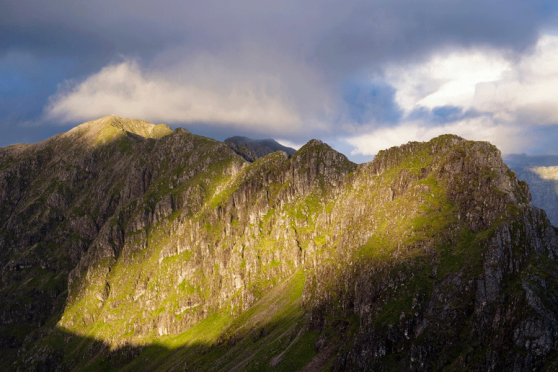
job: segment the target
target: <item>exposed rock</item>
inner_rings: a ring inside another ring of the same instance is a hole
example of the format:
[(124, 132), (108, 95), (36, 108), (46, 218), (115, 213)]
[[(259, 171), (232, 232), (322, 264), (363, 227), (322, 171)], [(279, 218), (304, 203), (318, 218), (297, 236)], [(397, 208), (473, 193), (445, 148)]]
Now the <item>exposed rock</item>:
[(558, 332), (558, 237), (545, 212), (530, 204), (530, 191), (502, 161), (500, 152), (492, 145), (445, 135), (426, 143), (411, 143), (378, 153), (373, 162), (357, 166), (319, 140), (312, 140), (291, 156), (281, 150), (248, 163), (250, 152), (186, 132), (114, 116), (85, 124), (37, 145), (0, 148), (0, 280), (0, 345), (10, 357), (0, 363), (2, 369), (68, 370), (122, 368), (152, 370), (223, 370), (324, 368), (329, 362), (333, 370), (477, 370), (540, 371), (556, 363)]

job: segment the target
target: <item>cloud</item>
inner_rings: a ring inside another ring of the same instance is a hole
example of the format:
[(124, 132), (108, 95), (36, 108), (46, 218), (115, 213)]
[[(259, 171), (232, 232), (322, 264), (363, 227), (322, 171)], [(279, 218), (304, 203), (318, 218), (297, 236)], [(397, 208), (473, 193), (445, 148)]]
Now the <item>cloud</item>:
[(300, 149), (303, 145), (304, 147), (304, 143), (296, 143), (288, 140), (282, 139), (276, 139), (277, 142), (284, 146), (292, 148), (296, 150)]
[(520, 152), (531, 145), (531, 138), (525, 134), (522, 128), (502, 125), (495, 125), (490, 118), (480, 117), (439, 126), (426, 126), (422, 123), (409, 122), (395, 127), (388, 127), (372, 130), (368, 133), (347, 138), (346, 142), (355, 147), (351, 154), (375, 155), (381, 150), (396, 146), (412, 141), (426, 141), (443, 134), (455, 134), (469, 140), (488, 141), (496, 146), (504, 153)]
[(507, 71), (499, 80), (477, 84), (472, 107), (480, 112), (493, 114), (496, 118), (506, 121), (520, 121), (527, 125), (541, 125), (558, 124), (558, 63), (558, 36), (544, 35), (539, 39), (533, 54), (524, 57), (512, 68)]
[[(381, 127), (401, 127), (411, 122), (424, 127), (441, 126), (481, 116), (493, 126), (514, 125), (524, 118), (538, 122), (552, 122), (554, 113), (551, 102), (539, 100), (510, 111), (498, 108), (510, 104), (502, 97), (479, 103), (482, 96), (505, 90), (507, 95), (515, 81), (525, 84), (520, 75), (505, 84), (509, 71), (515, 71), (523, 56), (532, 51), (542, 28), (549, 25), (557, 7), (535, 1), (511, 0), (458, 0), (449, 2), (437, 0), (350, 0), (342, 2), (331, 0), (280, 1), (239, 0), (234, 2), (161, 0), (156, 4), (146, 0), (99, 1), (90, 3), (76, 3), (59, 0), (34, 3), (32, 8), (24, 3), (1, 0), (3, 10), (0, 14), (0, 57), (14, 51), (29, 53), (42, 62), (47, 59), (61, 61), (41, 76), (57, 76), (56, 82), (21, 77), (44, 85), (38, 89), (48, 93), (18, 108), (20, 114), (32, 107), (52, 122), (74, 124), (108, 114), (115, 114), (171, 123), (192, 123), (226, 132), (237, 131), (247, 135), (275, 136), (297, 143), (309, 138), (340, 138), (373, 132)], [(355, 82), (347, 91), (346, 82)]]
[[(178, 63), (153, 69), (142, 68), (136, 60), (128, 60), (108, 66), (79, 83), (62, 85), (46, 109), (48, 119), (64, 122), (79, 122), (111, 114), (140, 118), (155, 121), (178, 122), (203, 122), (208, 124), (231, 124), (245, 128), (257, 128), (264, 126), (271, 133), (300, 132), (321, 127), (317, 119), (328, 99), (321, 91), (319, 83), (311, 79), (312, 72), (304, 70), (304, 65), (295, 65), (284, 58), (277, 58), (267, 64), (270, 69), (263, 69), (253, 60), (262, 57), (253, 50), (245, 52), (237, 59), (228, 55), (224, 60), (235, 61), (225, 65), (220, 58), (207, 54), (201, 54)], [(303, 119), (307, 125), (302, 125)]]
[(24, 3), (3, 0), (0, 16), (0, 51), (16, 47), (25, 47), (42, 54), (66, 54), (79, 55), (81, 59), (95, 60), (105, 58), (107, 54), (138, 54), (142, 57), (178, 46), (184, 46), (196, 53), (202, 51), (220, 51), (248, 40), (253, 42), (257, 41), (293, 55), (299, 54), (315, 59), (317, 64), (328, 67), (332, 73), (357, 69), (375, 62), (384, 63), (388, 61), (407, 59), (431, 53), (441, 45), (456, 44), (483, 44), (506, 49), (523, 50), (535, 40), (540, 26), (555, 13), (555, 9), (540, 9), (536, 3), (517, 0), (460, 0), (454, 1), (424, 0), (352, 0), (341, 2), (330, 0), (288, 0), (277, 2), (246, 0), (227, 2), (211, 0), (193, 0), (186, 2), (163, 0), (155, 3), (146, 0), (98, 1), (89, 3), (58, 0), (33, 3), (32, 8)]
[[(395, 89), (394, 101), (405, 113), (396, 125), (385, 127), (373, 123), (364, 126), (354, 134), (347, 137), (346, 141), (354, 147), (353, 154), (374, 155), (380, 150), (410, 141), (427, 141), (436, 136), (447, 133), (456, 134), (470, 140), (482, 140), (492, 142), (504, 153), (541, 152), (541, 145), (547, 153), (556, 151), (542, 137), (555, 138), (558, 129), (558, 36), (542, 35), (531, 52), (515, 60), (506, 59), (503, 53), (492, 50), (479, 49), (457, 50), (441, 53), (422, 63), (392, 65), (387, 67), (385, 78)], [(537, 126), (548, 126), (548, 131), (533, 130)]]
[(110, 114), (176, 123), (203, 123), (207, 126), (218, 125), (273, 135), (295, 144), (302, 142), (302, 138), (342, 136), (355, 148), (352, 154), (371, 155), (384, 148), (413, 140), (428, 140), (443, 133), (453, 133), (469, 139), (491, 141), (504, 152), (518, 152), (533, 148), (534, 132), (528, 133), (527, 126), (558, 123), (558, 68), (553, 62), (558, 59), (558, 36), (542, 35), (529, 54), (512, 58), (504, 51), (481, 47), (443, 49), (425, 61), (408, 63), (388, 63), (381, 74), (376, 73), (365, 79), (352, 78), (345, 84), (330, 81), (311, 63), (248, 42), (238, 51), (227, 50), (216, 54), (202, 53), (191, 55), (179, 48), (160, 54), (148, 67), (129, 59), (106, 67), (78, 83), (63, 85), (45, 110), (48, 117), (63, 122), (79, 122)]
[(413, 65), (390, 65), (386, 70), (386, 79), (396, 90), (395, 100), (408, 114), (421, 109), (435, 110), (440, 107), (446, 106), (459, 107), (463, 112), (470, 110), (493, 117), (495, 121), (514, 122), (525, 125), (537, 125), (558, 124), (558, 52), (558, 36), (542, 35), (531, 52), (513, 60), (507, 59), (505, 53), (489, 49), (462, 49), (448, 53), (441, 53), (422, 63)]
[(436, 107), (449, 106), (462, 107), (466, 109), (471, 108), (474, 100), (477, 84), (496, 81), (500, 80), (503, 73), (510, 69), (510, 62), (500, 53), (496, 51), (479, 49), (475, 50), (461, 48), (450, 52), (441, 52), (425, 62), (417, 64), (391, 64), (386, 69), (386, 79), (397, 91), (395, 100), (407, 113), (422, 107), (432, 109)]

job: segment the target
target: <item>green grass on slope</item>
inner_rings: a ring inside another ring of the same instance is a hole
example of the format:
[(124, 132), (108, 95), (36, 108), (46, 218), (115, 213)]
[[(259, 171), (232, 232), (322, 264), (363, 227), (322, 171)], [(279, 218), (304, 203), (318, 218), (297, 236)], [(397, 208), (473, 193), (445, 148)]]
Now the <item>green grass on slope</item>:
[[(93, 324), (90, 335), (78, 335), (66, 329), (61, 328), (41, 341), (50, 349), (65, 356), (62, 361), (65, 369), (79, 371), (167, 371), (184, 369), (198, 371), (292, 371), (299, 370), (309, 363), (316, 354), (314, 344), (317, 334), (307, 331), (305, 324), (304, 311), (301, 307), (301, 298), (305, 280), (304, 272), (299, 271), (284, 282), (273, 289), (252, 307), (236, 318), (228, 311), (223, 310), (213, 314), (180, 335), (146, 339), (131, 345), (121, 343), (117, 345), (102, 337), (94, 337), (102, 332), (100, 323)], [(130, 354), (137, 356), (129, 363)]]
[[(372, 176), (369, 184), (356, 186), (348, 185), (350, 192), (346, 204), (356, 206), (369, 204), (371, 213), (363, 215), (347, 226), (345, 235), (350, 236), (353, 231), (355, 235), (366, 226), (374, 233), (365, 244), (358, 245), (353, 258), (356, 263), (379, 269), (382, 274), (371, 276), (370, 280), (377, 285), (389, 283), (389, 288), (384, 291), (372, 318), (376, 326), (395, 324), (412, 314), (413, 301), (418, 297), (430, 295), (435, 282), (451, 274), (461, 272), (468, 279), (476, 278), (482, 271), (483, 252), (486, 248), (486, 243), (493, 235), (496, 227), (518, 214), (510, 204), (504, 214), (495, 219), (491, 228), (474, 234), (459, 217), (460, 206), (448, 199), (448, 181), (433, 171), (425, 178), (419, 179), (422, 170), (430, 169), (434, 160), (428, 147), (424, 146), (411, 152), (386, 151), (377, 156), (397, 157), (398, 161), (378, 176)], [(341, 290), (338, 284), (341, 273), (332, 262), (329, 272), (333, 274), (322, 280), (327, 280), (332, 297), (339, 298)], [(411, 179), (403, 194), (395, 194), (393, 187), (402, 176)], [(465, 153), (465, 148), (471, 145), (470, 141), (453, 147)], [(435, 161), (442, 165), (451, 160), (444, 157)], [(391, 188), (394, 193), (386, 198), (384, 193)], [(494, 176), (480, 172), (479, 177), (489, 178)]]
[(304, 329), (303, 310), (300, 305), (302, 292), (304, 285), (304, 273), (300, 270), (284, 283), (276, 287), (253, 306), (235, 319), (226, 311), (215, 313), (180, 335), (161, 338), (151, 344), (133, 361), (123, 369), (128, 371), (145, 370), (157, 370), (166, 371), (176, 368), (180, 370), (186, 361), (188, 370), (213, 371), (228, 371), (232, 370), (245, 371), (290, 371), (299, 370), (312, 360), (316, 353), (313, 345), (317, 335)]

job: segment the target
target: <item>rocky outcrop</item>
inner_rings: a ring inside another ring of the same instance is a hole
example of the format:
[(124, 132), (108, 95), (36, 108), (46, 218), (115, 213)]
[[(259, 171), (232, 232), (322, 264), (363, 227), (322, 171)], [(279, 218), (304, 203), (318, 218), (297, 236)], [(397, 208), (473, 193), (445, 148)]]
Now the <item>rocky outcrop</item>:
[[(306, 293), (307, 305), (312, 311), (311, 327), (322, 333), (331, 332), (331, 328), (338, 328), (334, 314), (346, 319), (355, 313), (358, 317), (358, 332), (346, 336), (333, 363), (333, 370), (406, 370), (413, 371), (442, 370), (537, 370), (542, 368), (556, 351), (555, 338), (557, 306), (547, 299), (555, 297), (547, 292), (557, 274), (555, 264), (558, 242), (555, 228), (550, 225), (544, 212), (528, 204), (529, 194), (526, 184), (521, 184), (502, 162), (498, 151), (486, 143), (468, 143), (451, 137), (430, 145), (410, 144), (381, 153), (374, 161), (361, 167), (361, 171), (372, 175), (370, 193), (385, 196), (369, 213), (386, 206), (386, 218), (401, 218), (399, 213), (390, 209), (403, 209), (396, 204), (408, 204), (406, 209), (419, 210), (409, 202), (441, 196), (430, 193), (440, 185), (448, 205), (433, 203), (435, 208), (426, 209), (430, 221), (442, 220), (439, 228), (419, 215), (411, 224), (399, 223), (407, 230), (399, 235), (396, 227), (387, 226), (388, 234), (382, 233), (382, 226), (370, 226), (375, 230), (369, 241), (352, 255), (347, 254), (341, 264), (322, 263), (316, 267), (316, 275)], [(401, 163), (417, 157), (423, 159), (415, 164), (416, 174), (409, 167), (401, 168)], [(391, 242), (385, 238), (390, 235), (397, 239)], [(340, 267), (353, 267), (347, 271), (340, 271)], [(538, 267), (534, 273), (527, 267)], [(434, 182), (423, 182), (432, 177)], [(352, 244), (343, 248), (351, 250)], [(428, 157), (436, 160), (431, 164)]]
[[(397, 268), (398, 275), (392, 279), (393, 270), (381, 268), (374, 273), (375, 278), (370, 281), (370, 267), (363, 268), (356, 280), (354, 308), (360, 319), (359, 332), (351, 342), (344, 345), (334, 364), (334, 370), (359, 370), (368, 368), (376, 370), (395, 368), (412, 371), (447, 370), (474, 370), (481, 371), (514, 370), (525, 371), (542, 369), (556, 350), (556, 307), (548, 290), (557, 274), (553, 263), (558, 245), (554, 228), (544, 223), (544, 213), (533, 207), (527, 219), (532, 221), (517, 229), (505, 222), (494, 230), (493, 237), (481, 244), (483, 255), (482, 270), (476, 273), (474, 267), (466, 265), (457, 271), (443, 275), (427, 272), (418, 268)], [(541, 241), (524, 247), (525, 251), (513, 251), (513, 239), (524, 238), (537, 229), (546, 237)], [(535, 266), (541, 271), (526, 273), (525, 267)], [(414, 293), (405, 287), (425, 286)], [(327, 322), (318, 323), (322, 329), (329, 327)], [(400, 299), (408, 297), (407, 307)], [(442, 257), (439, 267), (447, 263)], [(413, 281), (426, 281), (426, 283), (413, 283)], [(520, 221), (513, 221), (519, 227)]]

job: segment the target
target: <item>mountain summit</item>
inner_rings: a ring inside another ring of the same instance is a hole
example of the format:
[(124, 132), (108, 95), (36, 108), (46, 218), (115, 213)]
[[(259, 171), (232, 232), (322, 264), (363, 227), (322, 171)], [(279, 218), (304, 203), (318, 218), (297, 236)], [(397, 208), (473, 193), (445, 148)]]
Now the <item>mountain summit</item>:
[(411, 371), (504, 370), (525, 371), (558, 369), (558, 308), (558, 233), (541, 210), (532, 205), (529, 189), (503, 162), (499, 150), (488, 143), (468, 141), (448, 134), (424, 143), (414, 142), (382, 151), (370, 162), (358, 166), (320, 140), (312, 140), (291, 156), (279, 150), (250, 162), (233, 145), (194, 135), (188, 131), (110, 117), (83, 125), (41, 143), (0, 149), (0, 361), (0, 368), (8, 370), (132, 370), (193, 371), (398, 370)]
[(86, 139), (96, 144), (103, 143), (117, 139), (122, 136), (126, 135), (133, 139), (138, 140), (152, 138), (150, 139), (160, 138), (173, 132), (167, 125), (163, 124), (155, 125), (145, 121), (120, 117), (111, 115), (79, 125), (67, 133), (61, 136), (65, 138), (80, 139)]

